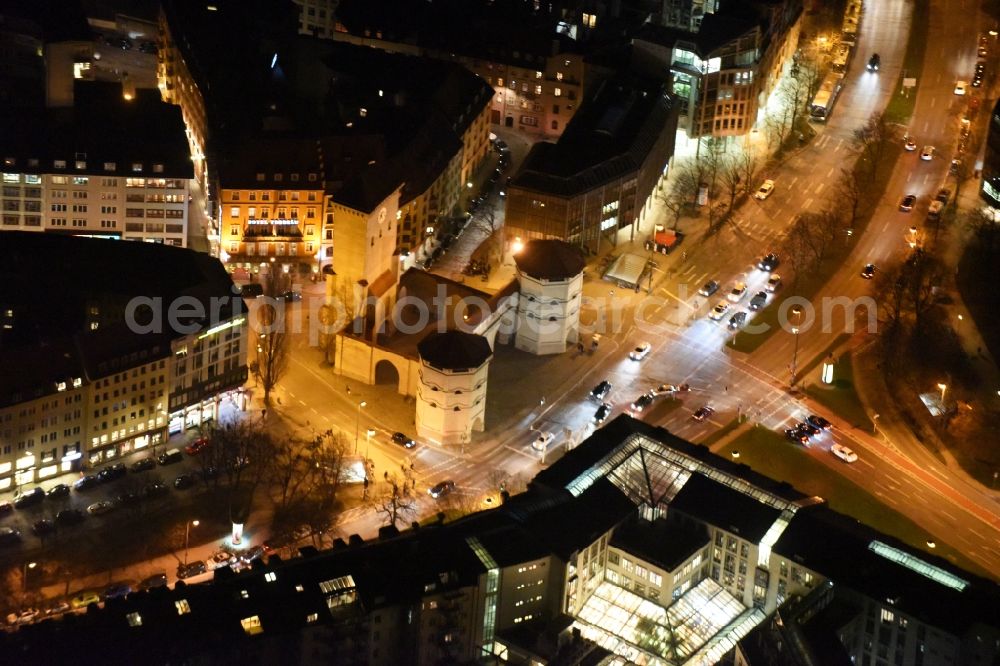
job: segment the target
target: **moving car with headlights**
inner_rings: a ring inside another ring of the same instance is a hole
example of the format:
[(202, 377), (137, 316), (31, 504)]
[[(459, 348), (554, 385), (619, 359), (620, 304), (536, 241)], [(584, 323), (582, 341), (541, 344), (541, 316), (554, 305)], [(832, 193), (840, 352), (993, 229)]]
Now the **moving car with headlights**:
[(868, 280), (873, 279), (876, 269), (875, 264), (867, 264), (863, 269), (861, 273), (861, 277)]
[(720, 286), (716, 280), (710, 280), (698, 291), (699, 295), (707, 297), (712, 295), (717, 292)]
[(728, 300), (734, 303), (740, 302), (747, 292), (747, 285), (743, 282), (736, 282), (731, 291), (727, 296)]
[(392, 442), (405, 448), (410, 449), (414, 448), (416, 445), (416, 441), (401, 432), (395, 432), (392, 436)]
[(777, 291), (780, 287), (782, 283), (782, 277), (778, 274), (772, 274), (769, 278), (766, 287), (766, 291), (769, 293), (773, 293)]
[(538, 451), (544, 451), (554, 438), (554, 434), (550, 432), (540, 432), (532, 443), (532, 448)]
[(773, 253), (768, 253), (758, 261), (757, 265), (758, 269), (769, 272), (773, 271), (780, 263), (779, 257)]
[(749, 304), (749, 308), (754, 311), (758, 310), (762, 308), (766, 305), (767, 299), (767, 295), (766, 291), (758, 291), (752, 298)]
[(719, 301), (710, 313), (709, 318), (714, 321), (720, 321), (729, 310), (730, 306), (726, 301)]
[(867, 64), (867, 71), (871, 72), (875, 72), (879, 71), (880, 65), (880, 55), (877, 53), (873, 53), (869, 60)]
[(913, 137), (906, 135), (904, 138), (904, 146), (905, 150), (910, 151), (916, 151), (917, 145)]
[(598, 425), (602, 424), (608, 417), (613, 409), (613, 405), (608, 402), (604, 402), (597, 409), (593, 417), (593, 422)]
[(931, 145), (927, 145), (923, 147), (920, 156), (921, 160), (930, 161), (933, 157), (935, 151), (935, 147)]
[(831, 430), (833, 426), (832, 427), (832, 423), (823, 417), (816, 415), (809, 415), (806, 420), (806, 422), (814, 426), (824, 430)]
[(899, 211), (904, 212), (911, 212), (915, 204), (916, 200), (916, 195), (912, 194), (906, 194), (901, 200), (899, 204)]
[(754, 194), (754, 198), (760, 200), (764, 200), (770, 196), (774, 189), (774, 182), (771, 178), (764, 181), (764, 182)]
[(444, 496), (455, 490), (455, 481), (447, 480), (439, 483), (432, 487), (428, 491), (432, 498), (436, 499)]
[(954, 94), (957, 95), (962, 96), (966, 94), (967, 87), (967, 83), (962, 80), (957, 80), (954, 90)]
[(796, 428), (789, 428), (784, 431), (785, 438), (791, 442), (804, 445), (808, 445), (809, 441), (809, 436)]
[(629, 355), (630, 360), (641, 361), (651, 352), (651, 344), (648, 342), (642, 342), (631, 351)]
[(613, 386), (612, 383), (607, 380), (603, 380), (591, 390), (590, 396), (599, 401), (603, 401), (611, 391)]
[(639, 396), (631, 403), (630, 408), (633, 412), (641, 413), (647, 407), (652, 404), (655, 394), (650, 391)]
[(831, 448), (831, 453), (841, 460), (848, 463), (852, 463), (857, 461), (858, 457), (856, 453), (848, 447), (838, 444), (834, 444)]
[(714, 409), (707, 405), (701, 407), (692, 414), (692, 419), (698, 422), (702, 422), (714, 413)]

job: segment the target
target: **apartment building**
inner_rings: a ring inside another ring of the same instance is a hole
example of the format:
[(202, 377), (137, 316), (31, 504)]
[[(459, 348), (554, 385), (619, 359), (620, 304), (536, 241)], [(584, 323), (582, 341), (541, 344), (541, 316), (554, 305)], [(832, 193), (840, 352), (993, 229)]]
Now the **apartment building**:
[[(230, 278), (216, 259), (184, 249), (146, 243), (127, 244), (61, 235), (9, 232), (0, 245), (0, 280), (11, 288), (0, 295), (0, 364), (5, 369), (0, 375), (0, 488), (21, 487), (66, 472), (90, 467), (166, 443), (170, 434), (217, 419), (226, 400), (237, 410), (245, 407), (242, 389), (246, 379), (246, 318), (242, 299), (234, 295)], [(57, 273), (38, 266), (39, 257), (60, 267)], [(60, 307), (38, 307), (39, 303), (60, 303)], [(150, 270), (151, 266), (169, 266), (167, 270)]]
[(0, 138), (0, 158), (2, 162), (2, 231), (19, 230), (153, 242), (181, 247), (187, 246), (188, 204), (193, 173), (184, 142), (183, 125), (175, 108), (161, 102), (154, 91), (137, 90), (133, 100), (124, 100), (117, 84), (77, 81), (72, 109), (10, 109), (4, 120), (6, 130)]
[(508, 188), (505, 227), (507, 238), (557, 238), (579, 246), (589, 252), (600, 252), (602, 246), (634, 239), (652, 205), (653, 196), (666, 173), (676, 137), (677, 103), (658, 81), (623, 75), (604, 82), (585, 103), (557, 143), (536, 143)]
[(634, 67), (649, 74), (669, 72), (671, 91), (680, 101), (680, 127), (689, 138), (742, 136), (759, 127), (768, 99), (774, 91), (780, 76), (797, 48), (802, 6), (797, 0), (779, 3), (761, 3), (721, 5), (711, 3), (665, 0), (659, 23), (650, 23), (638, 31), (632, 41)]

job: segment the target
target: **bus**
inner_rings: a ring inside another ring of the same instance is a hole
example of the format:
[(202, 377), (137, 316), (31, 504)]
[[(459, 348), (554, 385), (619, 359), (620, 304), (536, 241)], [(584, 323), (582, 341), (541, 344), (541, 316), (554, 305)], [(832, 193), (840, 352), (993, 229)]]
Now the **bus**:
[(838, 97), (842, 87), (844, 75), (841, 73), (829, 72), (823, 81), (810, 107), (810, 119), (817, 122), (825, 122), (829, 116)]

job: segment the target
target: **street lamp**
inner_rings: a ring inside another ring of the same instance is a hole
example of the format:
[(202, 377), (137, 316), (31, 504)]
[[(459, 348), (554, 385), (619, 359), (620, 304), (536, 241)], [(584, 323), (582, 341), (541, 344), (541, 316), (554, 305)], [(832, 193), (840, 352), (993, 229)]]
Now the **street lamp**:
[(943, 408), (945, 401), (945, 397), (947, 386), (945, 383), (938, 383), (937, 386), (941, 391), (941, 402)]
[(366, 401), (363, 400), (358, 403), (358, 407), (356, 421), (355, 443), (355, 447), (354, 454), (357, 455), (358, 449), (359, 433), (359, 429), (360, 417), (361, 409), (367, 405)]
[(376, 431), (372, 428), (368, 428), (366, 432), (366, 452), (365, 459), (370, 459), (369, 453), (370, 449), (370, 438), (374, 435)]
[(794, 390), (797, 373), (797, 357), (799, 342), (799, 326), (801, 318), (802, 310), (801, 306), (795, 306), (791, 309), (791, 313), (795, 316), (796, 320), (792, 327), (792, 331), (794, 338), (794, 347), (791, 368), (790, 390)]
[(877, 432), (877, 420), (879, 419), (880, 415), (881, 414), (876, 413), (872, 415), (873, 427), (873, 435), (878, 433)]
[(200, 521), (196, 519), (195, 520), (187, 521), (186, 525), (185, 538), (185, 546), (184, 565), (187, 565), (188, 561), (189, 542), (190, 530), (192, 525), (196, 527), (200, 525)]
[(29, 569), (34, 569), (37, 565), (35, 561), (26, 562), (23, 569), (22, 582), (22, 594), (24, 594), (26, 590), (27, 575)]

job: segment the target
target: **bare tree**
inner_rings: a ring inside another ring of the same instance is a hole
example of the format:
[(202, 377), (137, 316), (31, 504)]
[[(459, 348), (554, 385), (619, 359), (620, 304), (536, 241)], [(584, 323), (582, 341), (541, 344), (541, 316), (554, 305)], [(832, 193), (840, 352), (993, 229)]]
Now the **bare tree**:
[(790, 76), (785, 78), (778, 90), (779, 98), (788, 110), (788, 122), (790, 127), (793, 131), (802, 116), (806, 104), (811, 100), (810, 89), (811, 80), (802, 74), (802, 65), (800, 65), (799, 74), (795, 76)]
[(757, 154), (747, 141), (734, 156), (736, 167), (742, 181), (742, 189), (743, 193), (749, 195), (753, 190), (755, 181), (757, 180), (761, 166), (760, 161)]
[(957, 159), (952, 162), (951, 173), (955, 181), (955, 186), (954, 200), (957, 202), (959, 198), (963, 185), (971, 179), (974, 175), (974, 169), (970, 159)]
[(417, 515), (416, 499), (410, 490), (406, 479), (393, 474), (386, 473), (384, 482), (379, 483), (380, 488), (375, 494), (372, 504), (378, 514), (382, 516), (386, 525), (398, 526), (399, 522), (405, 524)]
[(887, 120), (882, 112), (873, 112), (864, 125), (854, 132), (856, 145), (860, 148), (862, 163), (866, 165), (870, 181), (876, 181), (889, 155), (890, 149), (890, 144), (896, 140), (896, 130)]
[(862, 215), (868, 183), (862, 180), (857, 171), (852, 168), (848, 169), (842, 168), (836, 185), (835, 196), (839, 209), (844, 212), (846, 227), (852, 228)]
[(728, 211), (734, 208), (737, 196), (742, 190), (741, 186), (743, 183), (743, 170), (738, 155), (732, 154), (727, 154), (722, 158), (719, 173), (719, 177), (724, 191), (728, 198)]
[(474, 213), (470, 221), (470, 228), (477, 230), (484, 235), (484, 239), (477, 250), (477, 254), (488, 264), (500, 263), (502, 256), (502, 224), (497, 215), (495, 204), (488, 201)]
[(799, 216), (789, 228), (781, 246), (781, 251), (793, 274), (792, 281), (797, 281), (799, 276), (812, 265), (815, 260), (814, 242), (809, 227), (808, 220), (803, 220), (804, 216)]
[(780, 109), (765, 116), (764, 125), (768, 151), (772, 153), (780, 152), (782, 148), (790, 130), (791, 113), (787, 106), (783, 105)]

